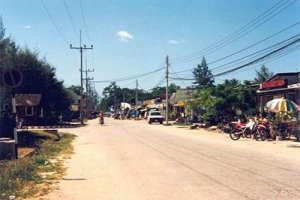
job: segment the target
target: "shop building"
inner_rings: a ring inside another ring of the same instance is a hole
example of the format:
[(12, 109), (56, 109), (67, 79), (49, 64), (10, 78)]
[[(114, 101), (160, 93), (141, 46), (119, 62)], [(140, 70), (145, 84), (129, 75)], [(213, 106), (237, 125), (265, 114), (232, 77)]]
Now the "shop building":
[(282, 97), (286, 99), (291, 100), (297, 104), (300, 105), (300, 72), (294, 72), (290, 73), (279, 73), (275, 75), (268, 80), (260, 84), (260, 88), (256, 91), (259, 104), (259, 106), (258, 110), (263, 113), (263, 108), (266, 103), (271, 100), (276, 98), (280, 98)]

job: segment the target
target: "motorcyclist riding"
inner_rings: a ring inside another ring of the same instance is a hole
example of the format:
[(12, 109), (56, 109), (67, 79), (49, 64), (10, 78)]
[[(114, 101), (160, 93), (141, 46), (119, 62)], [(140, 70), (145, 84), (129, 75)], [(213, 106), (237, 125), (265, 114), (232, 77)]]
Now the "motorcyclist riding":
[(104, 123), (104, 115), (102, 111), (99, 113), (99, 122), (102, 126)]

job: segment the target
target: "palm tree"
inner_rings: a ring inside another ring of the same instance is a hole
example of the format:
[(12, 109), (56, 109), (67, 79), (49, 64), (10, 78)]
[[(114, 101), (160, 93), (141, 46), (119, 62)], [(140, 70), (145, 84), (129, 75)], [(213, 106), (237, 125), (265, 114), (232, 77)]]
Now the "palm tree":
[(257, 76), (254, 80), (255, 83), (259, 83), (258, 84), (263, 82), (271, 78), (274, 74), (274, 73), (269, 70), (265, 65), (262, 65), (260, 69), (261, 70), (256, 70), (256, 74)]

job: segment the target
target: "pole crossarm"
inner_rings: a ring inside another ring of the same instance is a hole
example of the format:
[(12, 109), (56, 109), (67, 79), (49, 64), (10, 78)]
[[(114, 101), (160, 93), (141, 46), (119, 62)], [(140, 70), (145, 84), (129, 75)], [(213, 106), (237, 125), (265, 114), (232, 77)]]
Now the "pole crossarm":
[(85, 45), (82, 46), (81, 43), (81, 30), (80, 33), (80, 46), (78, 47), (73, 47), (71, 43), (70, 45), (70, 49), (74, 49), (79, 50), (80, 54), (80, 83), (81, 88), (80, 93), (80, 121), (82, 125), (83, 123), (84, 116), (83, 105), (83, 74), (84, 70), (83, 69), (83, 51), (86, 50), (91, 50), (93, 49), (93, 45), (92, 45), (89, 47), (88, 47)]

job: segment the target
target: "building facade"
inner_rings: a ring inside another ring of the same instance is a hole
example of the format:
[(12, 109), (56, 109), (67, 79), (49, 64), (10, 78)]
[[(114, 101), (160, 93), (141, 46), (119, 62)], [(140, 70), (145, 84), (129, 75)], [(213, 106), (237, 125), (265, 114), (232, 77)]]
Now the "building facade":
[(256, 92), (258, 97), (259, 107), (259, 111), (263, 113), (263, 108), (266, 103), (271, 100), (276, 98), (280, 98), (282, 97), (286, 99), (291, 100), (297, 104), (300, 105), (300, 72), (294, 72), (292, 73), (279, 73), (275, 75), (268, 80), (260, 84), (259, 90), (258, 88)]

